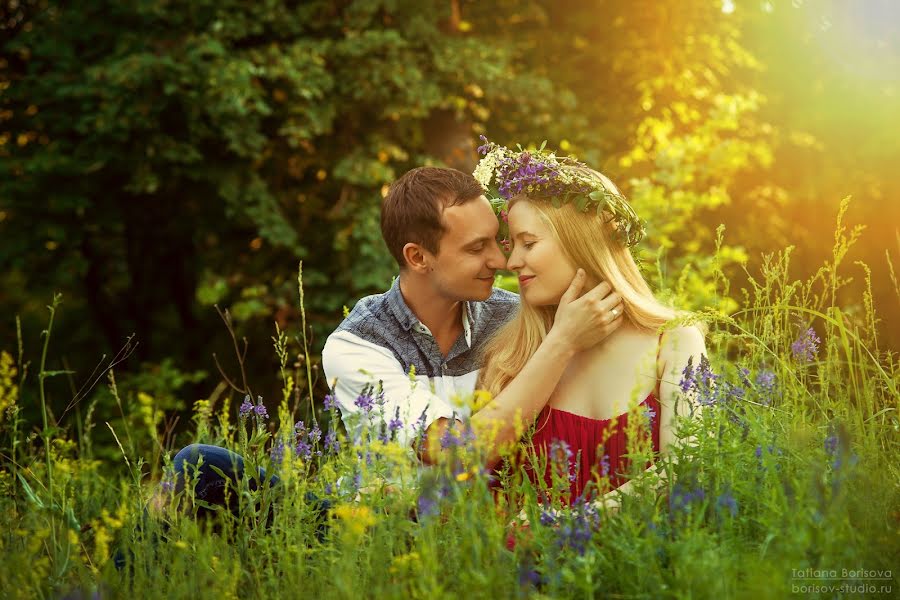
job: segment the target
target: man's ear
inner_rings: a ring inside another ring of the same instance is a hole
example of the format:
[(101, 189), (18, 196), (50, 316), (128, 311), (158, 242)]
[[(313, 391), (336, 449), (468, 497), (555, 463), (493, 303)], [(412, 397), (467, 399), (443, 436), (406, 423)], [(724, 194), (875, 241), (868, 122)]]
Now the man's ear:
[(417, 243), (406, 243), (401, 251), (407, 266), (411, 271), (423, 274), (430, 272), (432, 269), (431, 264), (431, 254)]

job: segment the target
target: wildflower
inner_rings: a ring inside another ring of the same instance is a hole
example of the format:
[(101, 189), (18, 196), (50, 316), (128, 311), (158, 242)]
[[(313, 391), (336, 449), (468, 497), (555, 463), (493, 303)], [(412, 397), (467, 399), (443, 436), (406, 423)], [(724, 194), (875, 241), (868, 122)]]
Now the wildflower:
[(250, 413), (254, 412), (254, 406), (249, 395), (245, 395), (244, 400), (239, 409), (239, 416), (242, 418), (246, 418)]
[(438, 513), (438, 501), (430, 495), (422, 494), (417, 498), (417, 508), (416, 512), (419, 519), (433, 516)]
[(340, 442), (338, 441), (336, 432), (332, 428), (326, 435), (324, 439), (324, 443), (325, 451), (329, 453), (336, 454), (340, 452)]
[(833, 429), (827, 438), (824, 441), (824, 446), (825, 450), (828, 455), (833, 456), (837, 454), (839, 440), (836, 433)]
[(568, 443), (563, 440), (555, 439), (551, 443), (548, 452), (549, 457), (552, 464), (560, 475), (564, 473), (567, 479), (571, 482), (575, 480), (576, 475), (574, 471), (572, 461), (573, 455)]
[(775, 385), (775, 373), (769, 370), (762, 370), (757, 375), (755, 381), (760, 391), (767, 393), (774, 391)]
[(759, 402), (767, 406), (771, 401), (776, 388), (776, 378), (775, 373), (769, 370), (762, 370), (757, 373), (755, 380), (755, 384), (759, 395)]
[(693, 356), (688, 357), (688, 362), (684, 369), (682, 373), (682, 378), (679, 384), (680, 389), (681, 388), (682, 392), (686, 393), (692, 388), (693, 380)]
[(364, 413), (368, 414), (374, 406), (374, 399), (371, 392), (371, 388), (366, 387), (354, 401), (355, 406), (361, 409)]
[(572, 511), (563, 515), (559, 522), (556, 542), (559, 549), (569, 548), (579, 555), (584, 555), (593, 536), (593, 530), (599, 525), (600, 515), (596, 508), (587, 503), (583, 499), (579, 499), (573, 507)]
[(425, 482), (420, 491), (416, 506), (416, 513), (418, 518), (427, 518), (437, 515), (440, 511), (440, 502), (450, 494), (451, 489), (447, 481), (442, 476)]
[(683, 393), (693, 393), (696, 401), (701, 405), (714, 405), (720, 401), (725, 390), (721, 390), (717, 383), (719, 376), (714, 373), (706, 355), (701, 355), (700, 364), (695, 368), (692, 364), (692, 358), (689, 358), (688, 363), (682, 373), (682, 379), (679, 385)]
[(351, 504), (343, 504), (334, 508), (332, 514), (339, 519), (346, 533), (353, 537), (358, 537), (365, 533), (365, 531), (376, 523), (376, 519), (371, 509), (367, 506)]
[(295, 444), (295, 455), (305, 460), (309, 460), (312, 456), (312, 447), (306, 439), (298, 439)]
[(448, 426), (445, 430), (440, 439), (442, 449), (465, 446), (469, 442), (474, 441), (474, 433), (472, 429), (456, 421), (455, 423)]
[(610, 469), (609, 456), (605, 453), (600, 460), (601, 473), (601, 477), (606, 477), (609, 475)]
[(321, 438), (322, 433), (320, 428), (319, 428), (318, 424), (314, 424), (310, 430), (308, 434), (308, 439), (311, 444), (315, 445)]
[(821, 341), (812, 327), (810, 327), (801, 333), (797, 340), (792, 343), (791, 350), (794, 358), (801, 362), (811, 362), (815, 357), (818, 350), (818, 345)]
[(644, 417), (647, 419), (651, 429), (653, 426), (654, 420), (657, 415), (651, 406), (646, 406), (643, 412)]
[(415, 439), (416, 443), (420, 444), (424, 442), (426, 437), (426, 431), (427, 409), (424, 409), (420, 416), (417, 420), (414, 428), (415, 434)]
[(689, 491), (683, 484), (676, 483), (669, 497), (670, 510), (674, 513), (682, 512), (686, 513), (691, 511), (693, 504), (702, 504), (705, 498), (705, 493), (703, 489), (699, 487)]
[(500, 211), (500, 215), (499, 215), (503, 222), (508, 223), (508, 211), (504, 209)]
[(520, 586), (528, 587), (531, 586), (538, 586), (543, 582), (542, 578), (538, 572), (534, 569), (533, 565), (524, 563), (519, 566), (518, 575), (518, 579)]
[(549, 527), (555, 525), (557, 521), (557, 513), (551, 509), (549, 510), (542, 510), (539, 519), (539, 521), (542, 526)]
[(750, 369), (741, 366), (738, 370), (738, 375), (742, 383), (746, 387), (750, 387), (751, 383), (748, 377), (750, 373)]
[(160, 484), (162, 492), (167, 493), (173, 492), (175, 489), (175, 478), (174, 473), (167, 473), (165, 477), (164, 476)]
[(18, 386), (16, 383), (17, 369), (13, 358), (8, 352), (4, 351), (0, 353), (0, 421), (4, 420), (4, 414), (9, 410), (15, 410), (16, 403), (18, 398)]
[(388, 429), (392, 438), (397, 431), (403, 428), (403, 422), (400, 418), (400, 409), (398, 405), (395, 411), (395, 415), (388, 424)]
[(729, 491), (724, 491), (718, 498), (716, 504), (717, 510), (722, 511), (727, 509), (732, 517), (736, 516), (738, 509), (737, 500), (731, 495)]
[(336, 396), (332, 393), (328, 393), (330, 394), (326, 394), (323, 400), (323, 407), (326, 411), (330, 411), (337, 408)]
[(286, 446), (283, 440), (277, 440), (273, 445), (270, 451), (270, 459), (273, 464), (278, 465), (282, 463)]
[(267, 410), (262, 401), (261, 395), (258, 399), (259, 402), (255, 408), (256, 415), (264, 419), (268, 419), (268, 415)]

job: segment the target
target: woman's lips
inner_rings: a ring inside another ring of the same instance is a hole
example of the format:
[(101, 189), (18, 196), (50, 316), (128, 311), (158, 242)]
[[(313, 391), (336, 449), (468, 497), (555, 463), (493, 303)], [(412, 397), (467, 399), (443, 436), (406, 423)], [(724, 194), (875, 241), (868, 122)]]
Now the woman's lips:
[(520, 276), (519, 278), (519, 282), (520, 286), (524, 286), (528, 284), (534, 277), (535, 276)]

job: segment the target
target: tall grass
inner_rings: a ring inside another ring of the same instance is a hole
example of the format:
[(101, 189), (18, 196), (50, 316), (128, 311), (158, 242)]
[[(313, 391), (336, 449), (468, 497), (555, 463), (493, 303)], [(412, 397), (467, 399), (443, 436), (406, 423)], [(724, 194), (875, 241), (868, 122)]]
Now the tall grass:
[[(118, 476), (104, 474), (97, 461), (78, 454), (78, 445), (49, 422), (42, 423), (43, 449), (26, 440), (9, 408), (1, 430), (7, 441), (1, 472), (0, 589), (5, 597), (49, 597), (96, 592), (105, 597), (321, 597), (325, 598), (554, 597), (789, 597), (799, 592), (820, 596), (896, 594), (895, 570), (900, 561), (900, 433), (897, 356), (878, 348), (876, 312), (869, 292), (849, 306), (838, 306), (838, 292), (846, 281), (843, 260), (859, 232), (847, 232), (839, 221), (832, 258), (808, 281), (790, 279), (790, 250), (767, 256), (731, 314), (708, 311), (710, 372), (683, 381), (704, 408), (679, 422), (680, 444), (651, 471), (636, 475), (636, 491), (615, 511), (580, 505), (567, 509), (559, 494), (534, 486), (515, 468), (488, 473), (480, 467), (480, 450), (463, 436), (430, 442), (448, 447), (444, 464), (423, 470), (392, 440), (389, 415), (369, 419), (361, 431), (341, 429), (334, 408), (315, 411), (307, 424), (294, 423), (300, 377), (287, 369), (284, 331), (274, 338), (285, 388), (276, 417), (270, 420), (254, 414), (234, 419), (232, 403), (197, 402), (194, 441), (227, 445), (246, 457), (250, 473), (260, 466), (282, 477), (278, 486), (236, 490), (241, 508), (236, 516), (221, 511), (212, 519), (192, 518), (193, 494), (177, 499), (170, 490), (170, 465), (145, 464), (134, 441), (119, 445), (125, 457)], [(362, 397), (378, 416), (377, 389)], [(636, 465), (647, 450), (635, 444)], [(166, 471), (162, 484), (146, 475)], [(142, 435), (161, 435), (152, 427), (144, 427)], [(322, 500), (332, 507), (322, 518)], [(306, 355), (307, 388), (312, 376)], [(517, 516), (524, 508), (529, 527)], [(853, 265), (868, 279), (865, 266)]]

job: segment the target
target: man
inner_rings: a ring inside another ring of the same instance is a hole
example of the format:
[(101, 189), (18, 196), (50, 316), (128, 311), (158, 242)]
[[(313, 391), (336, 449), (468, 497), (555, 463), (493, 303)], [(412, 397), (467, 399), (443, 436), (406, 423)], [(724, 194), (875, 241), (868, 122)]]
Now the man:
[[(484, 343), (517, 309), (518, 295), (492, 287), (496, 270), (504, 268), (507, 263), (496, 242), (499, 224), (475, 177), (453, 169), (421, 166), (406, 173), (392, 185), (382, 205), (381, 226), (383, 237), (401, 272), (387, 293), (362, 298), (326, 342), (323, 352), (323, 368), (348, 430), (361, 425), (358, 415), (368, 403), (356, 401), (366, 386), (379, 386), (383, 393), (383, 407), (386, 420), (399, 415), (403, 424), (397, 435), (402, 444), (410, 444), (421, 429), (440, 435), (463, 410), (453, 402), (454, 397), (473, 393)], [(580, 269), (557, 309), (554, 325), (537, 352), (505, 390), (471, 418), (475, 431), (493, 430), (491, 459), (495, 459), (500, 445), (515, 440), (517, 418), (530, 423), (548, 401), (573, 353), (597, 344), (622, 323), (622, 311), (612, 312), (621, 300), (604, 282), (579, 298), (585, 275)], [(426, 449), (421, 457), (428, 463), (438, 458)]]

